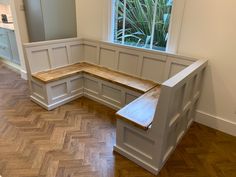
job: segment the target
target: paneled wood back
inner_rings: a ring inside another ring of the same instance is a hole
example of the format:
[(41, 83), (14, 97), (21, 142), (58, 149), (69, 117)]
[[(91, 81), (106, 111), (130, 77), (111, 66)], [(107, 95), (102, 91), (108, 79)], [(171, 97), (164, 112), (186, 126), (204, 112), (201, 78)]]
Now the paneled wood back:
[(168, 79), (191, 64), (197, 60), (195, 59), (189, 58), (177, 55), (170, 54), (165, 52), (156, 51), (145, 49), (127, 46), (111, 43), (106, 42), (96, 41), (85, 39), (84, 42), (84, 57), (85, 61), (90, 62), (94, 64), (100, 65), (111, 69), (125, 73), (145, 79), (151, 80), (160, 83)]
[(59, 67), (64, 66), (83, 61), (99, 65), (118, 71), (142, 78), (154, 81), (158, 83), (161, 83), (175, 75), (177, 73), (181, 71), (194, 62), (196, 59), (189, 58), (164, 52), (150, 50), (146, 49), (138, 48), (127, 46), (106, 42), (84, 39), (72, 38), (74, 39), (64, 39), (60, 40), (39, 42), (35, 43), (25, 44), (25, 49), (28, 62), (28, 70), (30, 73), (34, 73)]
[(67, 39), (48, 41), (38, 42), (25, 44), (25, 52), (27, 59), (26, 64), (27, 62), (27, 72), (30, 74), (57, 68), (60, 67), (65, 66), (83, 61), (84, 55), (83, 44), (83, 40), (75, 38), (70, 38), (72, 39)]

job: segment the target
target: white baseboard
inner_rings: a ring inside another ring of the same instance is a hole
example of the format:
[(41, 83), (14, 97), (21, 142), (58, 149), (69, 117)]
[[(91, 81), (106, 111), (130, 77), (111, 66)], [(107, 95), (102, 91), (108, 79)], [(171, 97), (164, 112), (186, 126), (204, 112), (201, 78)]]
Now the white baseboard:
[(27, 72), (25, 70), (21, 69), (21, 66), (13, 63), (7, 60), (0, 58), (1, 61), (7, 65), (12, 69), (18, 73), (21, 74), (21, 78), (25, 80), (28, 80)]
[(5, 59), (1, 58), (0, 57), (1, 62), (2, 62), (7, 65), (12, 69), (19, 73), (20, 73), (21, 67), (20, 66), (9, 61)]
[(27, 72), (26, 71), (21, 69), (20, 72), (21, 74), (21, 78), (25, 80), (28, 80)]
[(79, 93), (79, 94), (74, 95), (70, 97), (69, 97), (57, 102), (57, 103), (52, 104), (48, 105), (45, 103), (41, 101), (35, 97), (34, 96), (30, 96), (31, 100), (36, 103), (43, 107), (45, 109), (49, 111), (53, 110), (54, 109), (67, 103), (77, 99), (83, 96), (83, 93)]
[(199, 123), (215, 129), (231, 135), (236, 136), (236, 123), (234, 122), (229, 121), (217, 116), (211, 115), (202, 111), (198, 110), (197, 109), (196, 114), (195, 121)]

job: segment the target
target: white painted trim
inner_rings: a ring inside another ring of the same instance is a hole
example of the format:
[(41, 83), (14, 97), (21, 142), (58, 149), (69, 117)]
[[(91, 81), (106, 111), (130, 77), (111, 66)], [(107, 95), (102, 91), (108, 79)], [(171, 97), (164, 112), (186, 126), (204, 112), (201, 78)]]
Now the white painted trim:
[(25, 80), (28, 80), (28, 76), (26, 71), (21, 69), (20, 71), (21, 75), (21, 78)]
[(60, 106), (70, 102), (79, 98), (83, 96), (83, 93), (79, 93), (79, 94), (74, 95), (66, 98), (53, 104), (48, 105), (41, 101), (35, 97), (31, 95), (30, 97), (32, 101), (38, 104), (44, 108), (49, 111), (54, 109)]
[(153, 44), (155, 31), (155, 27), (156, 25), (155, 24), (156, 20), (157, 8), (158, 4), (158, 0), (155, 0), (154, 9), (153, 18), (152, 25), (151, 36), (150, 49), (153, 49)]
[(104, 0), (103, 11), (103, 37), (102, 37), (104, 41), (106, 41), (113, 42), (114, 36), (114, 21), (115, 5), (115, 0)]
[(207, 126), (212, 128), (223, 132), (231, 135), (236, 136), (236, 123), (234, 122), (229, 121), (217, 116), (212, 115), (199, 110), (196, 111), (195, 121), (199, 123)]
[(17, 47), (19, 55), (20, 63), (22, 71), (26, 69), (25, 60), (24, 52), (22, 42), (20, 31), (20, 29), (18, 28), (20, 28), (18, 19), (16, 9), (17, 11), (16, 0), (11, 0), (10, 2), (10, 6), (12, 13), (12, 14), (14, 21), (14, 30), (16, 39)]
[(178, 51), (179, 42), (181, 31), (183, 18), (184, 16), (184, 12), (186, 1), (187, 0), (174, 0), (173, 3), (173, 5), (171, 15), (169, 30), (169, 38), (167, 42), (167, 44), (166, 51), (172, 53), (177, 53)]
[(20, 73), (21, 69), (22, 68), (18, 65), (11, 62), (5, 59), (1, 58), (0, 57), (0, 61), (7, 65), (14, 70), (19, 73)]

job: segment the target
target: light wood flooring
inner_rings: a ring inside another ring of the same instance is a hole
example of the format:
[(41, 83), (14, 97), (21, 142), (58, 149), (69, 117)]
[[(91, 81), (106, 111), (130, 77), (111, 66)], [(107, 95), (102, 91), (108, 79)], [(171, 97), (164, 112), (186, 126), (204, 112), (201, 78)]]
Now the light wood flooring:
[[(88, 99), (82, 98), (49, 112), (30, 101), (27, 82), (22, 80), (19, 75), (9, 69), (4, 65), (0, 63), (0, 175), (3, 177), (114, 177), (152, 177), (153, 175), (122, 156), (112, 151), (115, 140), (115, 126), (114, 111), (100, 104)], [(209, 128), (199, 124), (194, 123), (173, 154), (157, 177), (236, 177), (236, 137), (231, 136)]]

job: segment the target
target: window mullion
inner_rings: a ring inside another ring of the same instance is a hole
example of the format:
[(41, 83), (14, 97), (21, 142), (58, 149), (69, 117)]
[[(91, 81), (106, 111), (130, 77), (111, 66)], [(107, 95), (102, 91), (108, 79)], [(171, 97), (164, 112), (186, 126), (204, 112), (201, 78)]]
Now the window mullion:
[(126, 12), (127, 0), (124, 0), (124, 4), (123, 15), (123, 21), (122, 34), (122, 44), (124, 44), (125, 40), (125, 32), (126, 18)]
[(153, 43), (154, 39), (155, 28), (156, 16), (157, 10), (158, 0), (155, 1), (154, 10), (153, 18), (152, 27), (151, 36), (150, 49), (154, 48), (153, 47)]

